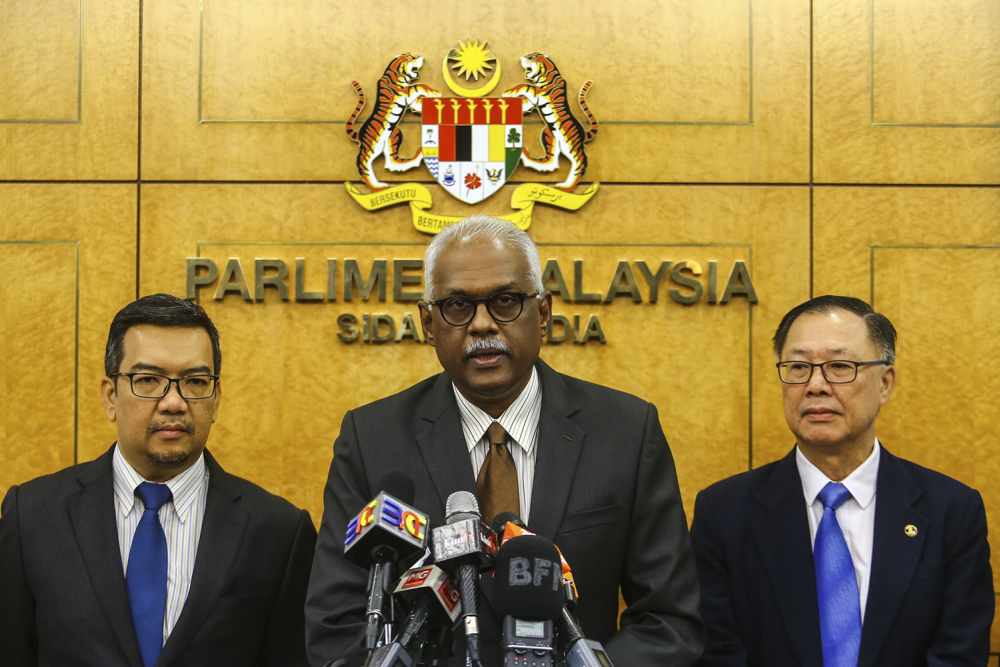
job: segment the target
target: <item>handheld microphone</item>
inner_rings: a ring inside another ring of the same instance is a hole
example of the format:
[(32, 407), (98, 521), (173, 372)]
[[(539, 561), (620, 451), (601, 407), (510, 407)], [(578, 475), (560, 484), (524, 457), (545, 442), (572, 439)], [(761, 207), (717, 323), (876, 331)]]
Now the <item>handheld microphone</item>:
[(421, 647), (412, 645), (416, 637), (432, 622), (445, 623), (449, 627), (456, 621), (461, 610), (459, 593), (452, 585), (446, 573), (436, 565), (409, 569), (401, 578), (394, 591), (394, 595), (407, 603), (410, 610), (407, 623), (395, 641), (377, 649), (369, 663), (373, 667), (409, 667), (417, 662), (414, 656)]
[(390, 472), (383, 478), (380, 493), (371, 501), (348, 523), (344, 543), (344, 554), (347, 559), (362, 567), (369, 566), (368, 597), (366, 612), (367, 624), (364, 647), (371, 653), (378, 645), (384, 629), (387, 635), (381, 638), (383, 642), (388, 641), (391, 630), (391, 609), (387, 618), (386, 603), (392, 604), (388, 594), (394, 578), (394, 571), (399, 561), (422, 553), (427, 545), (428, 516), (410, 506), (414, 492), (413, 481), (402, 472)]
[(568, 607), (564, 605), (561, 610), (562, 632), (565, 637), (565, 657), (566, 667), (614, 667), (610, 657), (601, 643), (594, 640), (587, 639), (584, 635), (578, 621)]
[(502, 645), (505, 667), (553, 667), (555, 663), (555, 642), (554, 623), (560, 616), (563, 605), (562, 579), (560, 558), (555, 545), (544, 537), (525, 535), (507, 542), (501, 548), (496, 558), (496, 572), (494, 584), (494, 607), (504, 616)]
[(466, 491), (456, 491), (449, 496), (446, 502), (446, 525), (435, 527), (432, 532), (432, 539), (435, 562), (442, 568), (452, 573), (458, 581), (462, 607), (461, 614), (465, 630), (467, 658), (472, 665), (481, 665), (479, 654), (479, 636), (476, 595), (476, 580), (479, 569), (489, 566), (497, 550), (496, 536), (482, 521), (475, 495)]
[[(559, 554), (562, 574), (561, 586), (564, 600), (560, 613), (560, 633), (561, 643), (566, 646), (565, 655), (566, 667), (614, 667), (610, 657), (600, 642), (586, 638), (578, 621), (572, 611), (579, 599), (572, 570), (557, 546), (553, 545)], [(495, 516), (492, 526), (501, 538), (501, 553), (505, 550), (508, 541), (516, 537), (533, 535), (516, 515), (506, 512)], [(500, 567), (498, 555), (498, 573)]]
[[(527, 527), (525, 523), (516, 515), (510, 512), (504, 512), (497, 515), (493, 520), (491, 527), (497, 535), (501, 547), (511, 539), (526, 535), (535, 535)], [(575, 604), (579, 599), (579, 595), (572, 570), (558, 546), (554, 545), (560, 557), (562, 576), (562, 583), (564, 595), (569, 604)]]

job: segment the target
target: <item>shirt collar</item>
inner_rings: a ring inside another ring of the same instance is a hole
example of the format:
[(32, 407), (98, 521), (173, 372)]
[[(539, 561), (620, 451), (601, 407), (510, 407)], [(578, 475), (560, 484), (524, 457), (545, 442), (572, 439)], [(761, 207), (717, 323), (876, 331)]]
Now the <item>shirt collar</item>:
[[(203, 485), (207, 482), (208, 472), (204, 459), (203, 451), (194, 464), (178, 475), (165, 482), (172, 495), (172, 505), (181, 523), (185, 522)], [(119, 509), (122, 515), (126, 516), (134, 510), (139, 502), (134, 490), (146, 480), (125, 459), (116, 442), (113, 458), (113, 480), (115, 493), (119, 503)]]
[[(537, 429), (541, 405), (541, 387), (536, 368), (532, 367), (531, 375), (527, 384), (510, 406), (496, 419), (509, 435), (511, 440), (519, 445), (526, 453), (530, 454), (537, 439), (533, 436)], [(467, 446), (470, 452), (484, 437), (488, 428), (494, 419), (483, 410), (466, 399), (453, 383), (453, 389), (458, 405)]]
[[(841, 482), (848, 490), (853, 498), (862, 509), (867, 508), (874, 499), (876, 492), (877, 475), (880, 457), (880, 442), (876, 439), (871, 453), (868, 458)], [(800, 449), (796, 446), (796, 462), (806, 502), (811, 505), (815, 502), (819, 493), (831, 480), (811, 462), (807, 459)]]

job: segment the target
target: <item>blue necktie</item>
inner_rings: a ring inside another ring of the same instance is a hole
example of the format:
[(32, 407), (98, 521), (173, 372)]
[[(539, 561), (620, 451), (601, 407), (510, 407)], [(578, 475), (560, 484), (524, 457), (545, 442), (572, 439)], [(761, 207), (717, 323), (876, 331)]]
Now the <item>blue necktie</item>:
[(126, 581), (133, 623), (144, 667), (154, 667), (163, 646), (163, 626), (166, 603), (168, 563), (166, 539), (158, 517), (158, 512), (161, 506), (172, 499), (171, 491), (166, 485), (142, 482), (134, 492), (142, 499), (145, 509), (136, 530), (129, 554)]
[(857, 667), (862, 627), (858, 586), (850, 553), (835, 514), (837, 508), (852, 495), (841, 483), (829, 482), (818, 495), (824, 507), (824, 513), (816, 534), (814, 553), (822, 646), (824, 667)]

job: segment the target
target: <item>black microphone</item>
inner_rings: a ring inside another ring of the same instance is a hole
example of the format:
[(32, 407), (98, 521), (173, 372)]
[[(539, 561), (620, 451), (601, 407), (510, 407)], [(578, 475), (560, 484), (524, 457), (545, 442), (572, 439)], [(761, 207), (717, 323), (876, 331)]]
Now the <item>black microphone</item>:
[(554, 544), (546, 538), (533, 535), (523, 535), (506, 541), (496, 556), (496, 572), (494, 584), (494, 605), (498, 613), (504, 615), (502, 640), (504, 667), (554, 667), (556, 650), (554, 627), (563, 607), (562, 575), (560, 558)]
[(412, 568), (403, 574), (394, 591), (394, 597), (399, 598), (409, 610), (406, 624), (393, 642), (377, 649), (369, 663), (374, 667), (407, 667), (418, 662), (416, 657), (423, 648), (417, 640), (423, 631), (432, 625), (440, 626), (444, 624), (450, 627), (458, 618), (461, 611), (460, 596), (445, 572), (435, 565)]
[[(587, 639), (573, 611), (579, 599), (574, 586), (567, 583), (567, 576), (564, 572), (563, 590), (564, 598), (560, 616), (560, 636), (564, 650), (564, 658), (566, 667), (614, 667), (613, 662), (603, 646), (595, 640)], [(568, 572), (568, 577), (572, 582), (572, 573)]]
[(613, 663), (605, 648), (598, 641), (585, 638), (578, 621), (568, 607), (564, 605), (562, 609), (561, 618), (562, 622), (561, 626), (565, 639), (565, 659), (566, 667), (614, 667)]
[[(501, 546), (511, 539), (526, 535), (535, 535), (517, 515), (510, 512), (503, 512), (494, 517), (491, 526), (497, 536), (498, 542)], [(557, 545), (556, 550), (559, 555), (562, 569), (562, 586), (565, 599), (569, 605), (575, 605), (579, 598), (572, 571)]]
[(398, 641), (404, 646), (411, 644), (413, 640), (426, 626), (443, 624), (452, 625), (456, 622), (462, 611), (460, 593), (453, 585), (447, 574), (436, 564), (408, 570), (401, 578), (394, 592), (395, 595), (405, 601), (410, 611), (407, 624), (399, 635)]
[[(413, 481), (403, 472), (390, 472), (383, 478), (380, 493), (361, 510), (348, 524), (345, 535), (344, 556), (361, 567), (369, 567), (368, 598), (366, 609), (367, 624), (364, 647), (371, 653), (379, 644), (383, 630), (391, 630), (392, 613), (386, 613), (386, 602), (391, 603), (389, 592), (395, 577), (394, 573), (400, 561), (421, 554), (426, 549), (428, 517), (411, 506), (414, 494)], [(386, 643), (391, 637), (383, 636), (381, 640)]]
[(456, 491), (449, 496), (446, 502), (446, 525), (435, 527), (432, 532), (432, 539), (435, 562), (446, 571), (451, 572), (458, 582), (462, 606), (461, 614), (465, 631), (467, 664), (480, 665), (479, 648), (479, 636), (476, 593), (476, 580), (479, 569), (489, 567), (497, 551), (497, 540), (492, 530), (482, 522), (478, 504), (474, 495), (466, 491)]

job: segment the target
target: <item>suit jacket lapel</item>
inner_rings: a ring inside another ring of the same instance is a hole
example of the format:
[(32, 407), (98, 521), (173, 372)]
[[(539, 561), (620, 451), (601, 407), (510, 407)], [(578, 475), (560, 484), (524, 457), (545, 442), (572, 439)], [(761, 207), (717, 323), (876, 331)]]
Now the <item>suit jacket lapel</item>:
[[(421, 424), (416, 435), (417, 445), (439, 497), (441, 514), (438, 520), (443, 520), (446, 501), (450, 494), (461, 489), (475, 494), (475, 483), (469, 453), (464, 438), (457, 404), (450, 379), (447, 374), (443, 373), (438, 376), (427, 400), (420, 410)], [(493, 517), (483, 517), (488, 521)]]
[(579, 409), (571, 399), (564, 378), (539, 360), (537, 367), (542, 387), (542, 400), (532, 496), (530, 505), (529, 526), (533, 532), (553, 540), (564, 515), (586, 433), (568, 417)]
[(240, 550), (249, 516), (240, 504), (241, 494), (232, 484), (231, 476), (222, 469), (206, 450), (205, 454), (209, 475), (209, 486), (203, 523), (189, 593), (181, 614), (161, 654), (158, 665), (165, 667), (175, 661), (195, 637), (230, 579), (235, 559)]
[[(875, 666), (883, 643), (897, 615), (903, 598), (920, 558), (928, 531), (932, 529), (927, 519), (917, 508), (917, 503), (922, 494), (922, 490), (894, 456), (882, 447), (878, 473), (871, 575), (863, 626), (859, 664)], [(905, 527), (911, 524), (917, 528), (917, 535), (909, 538), (904, 531)]]
[(129, 663), (135, 667), (142, 665), (133, 627), (118, 539), (113, 485), (112, 450), (82, 469), (78, 477), (81, 489), (78, 495), (70, 501), (68, 509), (76, 538), (91, 581), (92, 588)]
[(763, 478), (754, 492), (756, 503), (753, 512), (752, 526), (757, 546), (767, 569), (767, 575), (783, 617), (789, 640), (797, 655), (797, 664), (807, 667), (820, 667), (822, 661), (815, 577), (809, 527), (801, 483), (795, 463), (794, 451), (776, 463), (769, 475)]

